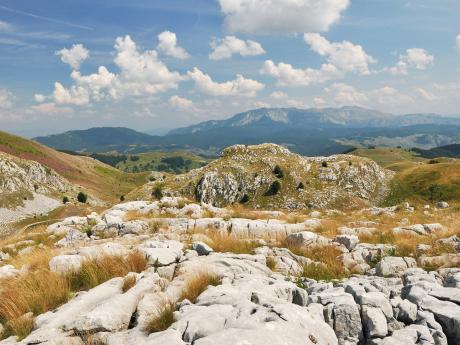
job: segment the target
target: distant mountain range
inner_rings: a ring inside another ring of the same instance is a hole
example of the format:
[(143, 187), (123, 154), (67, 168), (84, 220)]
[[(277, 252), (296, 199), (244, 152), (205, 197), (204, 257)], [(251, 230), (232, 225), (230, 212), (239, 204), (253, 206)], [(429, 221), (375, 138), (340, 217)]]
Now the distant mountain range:
[(417, 147), (421, 149), (429, 149), (439, 146), (460, 143), (460, 117), (450, 117), (433, 114), (419, 114), (397, 115), (356, 107), (315, 109), (275, 108), (262, 108), (238, 114), (226, 120), (215, 120), (173, 130), (163, 136), (153, 136), (126, 128), (114, 128), (108, 127), (94, 128), (35, 138), (39, 142), (57, 149), (77, 151), (104, 152), (114, 151), (135, 153), (159, 150), (188, 150), (197, 153), (212, 155), (233, 144), (256, 144), (266, 142), (271, 142), (287, 146), (293, 151), (306, 155), (327, 155), (342, 152), (352, 147), (381, 145), (390, 146)]
[(270, 131), (278, 131), (283, 128), (307, 129), (348, 128), (370, 128), (393, 127), (420, 125), (460, 125), (460, 117), (447, 117), (434, 114), (421, 114), (395, 115), (358, 107), (347, 106), (349, 107), (315, 109), (315, 108), (303, 110), (294, 108), (276, 108), (272, 109), (262, 108), (238, 114), (226, 120), (215, 120), (203, 122), (198, 124), (170, 131), (169, 134), (187, 134), (224, 128), (249, 128), (264, 129)]

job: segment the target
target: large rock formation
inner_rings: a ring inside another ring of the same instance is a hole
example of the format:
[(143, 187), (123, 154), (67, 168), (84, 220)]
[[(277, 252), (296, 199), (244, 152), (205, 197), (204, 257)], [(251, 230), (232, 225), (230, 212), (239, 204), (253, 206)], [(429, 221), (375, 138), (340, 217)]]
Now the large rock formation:
[(150, 196), (154, 188), (162, 188), (162, 192), (171, 195), (182, 195), (199, 201), (217, 206), (223, 206), (240, 202), (259, 208), (283, 208), (292, 209), (310, 207), (323, 207), (350, 208), (376, 204), (386, 195), (388, 183), (393, 178), (393, 173), (380, 167), (374, 161), (350, 155), (340, 155), (310, 158), (291, 153), (288, 149), (274, 144), (263, 144), (254, 146), (235, 145), (224, 150), (221, 157), (207, 166), (179, 176), (169, 176), (162, 180), (145, 185), (141, 194)]

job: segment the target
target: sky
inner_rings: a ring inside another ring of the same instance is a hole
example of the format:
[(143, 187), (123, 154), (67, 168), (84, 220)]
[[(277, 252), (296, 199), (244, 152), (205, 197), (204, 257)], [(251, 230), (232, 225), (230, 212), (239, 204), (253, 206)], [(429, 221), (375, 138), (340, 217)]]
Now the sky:
[(392, 113), (434, 113), (460, 116), (460, 0), (119, 0), (0, 0), (0, 129), (29, 137), (100, 126), (121, 126), (154, 133), (213, 119), (223, 119), (243, 111), (263, 107), (280, 107), (315, 108), (355, 105)]

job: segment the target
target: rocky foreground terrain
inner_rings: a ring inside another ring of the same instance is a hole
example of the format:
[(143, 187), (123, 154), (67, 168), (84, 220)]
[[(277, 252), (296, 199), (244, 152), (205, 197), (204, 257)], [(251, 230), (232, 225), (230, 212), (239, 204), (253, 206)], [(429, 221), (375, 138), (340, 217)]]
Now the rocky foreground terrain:
[(445, 203), (413, 207), (407, 204), (386, 208), (370, 207), (346, 213), (336, 210), (290, 213), (275, 211), (251, 211), (241, 207), (219, 208), (204, 203), (198, 204), (183, 198), (165, 197), (156, 201), (135, 201), (119, 204), (100, 214), (93, 213), (85, 217), (72, 217), (46, 227), (38, 227), (31, 232), (0, 240), (0, 331), (4, 339), (0, 344), (5, 344), (206, 345), (310, 344), (429, 345), (460, 344), (460, 233), (458, 209)]

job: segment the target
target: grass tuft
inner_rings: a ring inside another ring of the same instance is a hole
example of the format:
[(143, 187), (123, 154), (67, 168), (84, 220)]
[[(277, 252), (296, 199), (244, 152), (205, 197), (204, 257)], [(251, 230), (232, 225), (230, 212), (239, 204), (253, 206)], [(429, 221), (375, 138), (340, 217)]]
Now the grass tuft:
[(221, 278), (217, 274), (210, 272), (197, 272), (188, 277), (185, 282), (185, 286), (182, 292), (180, 300), (184, 300), (186, 299), (193, 303), (195, 303), (200, 294), (206, 290), (210, 286), (218, 286), (221, 282)]
[(167, 329), (175, 322), (174, 313), (176, 309), (174, 303), (168, 302), (170, 301), (166, 301), (159, 307), (158, 307), (154, 315), (150, 318), (145, 327), (144, 331), (149, 334), (163, 331)]
[(122, 290), (123, 292), (124, 293), (131, 289), (136, 283), (137, 280), (135, 275), (129, 274), (123, 280)]
[(147, 261), (144, 254), (137, 252), (131, 252), (127, 257), (113, 256), (104, 256), (96, 260), (88, 260), (83, 263), (79, 271), (68, 274), (68, 277), (72, 291), (88, 290), (95, 287), (112, 278), (124, 276), (131, 272), (139, 273), (145, 270), (147, 265)]

